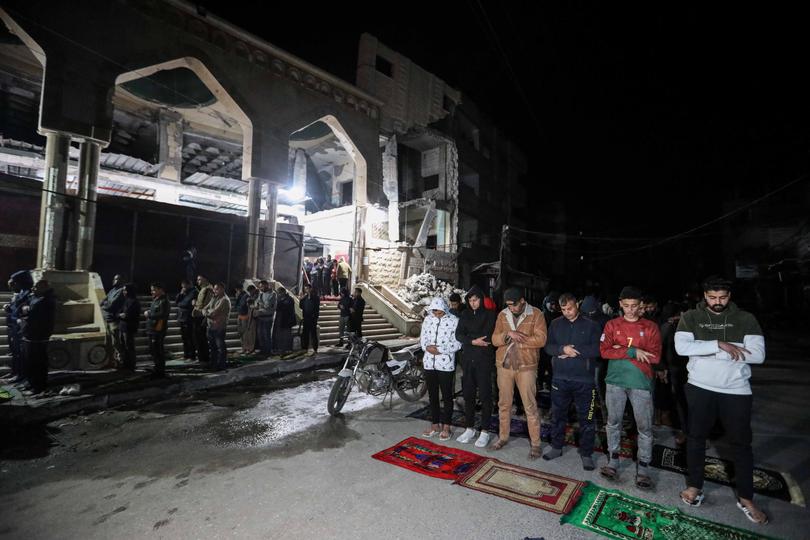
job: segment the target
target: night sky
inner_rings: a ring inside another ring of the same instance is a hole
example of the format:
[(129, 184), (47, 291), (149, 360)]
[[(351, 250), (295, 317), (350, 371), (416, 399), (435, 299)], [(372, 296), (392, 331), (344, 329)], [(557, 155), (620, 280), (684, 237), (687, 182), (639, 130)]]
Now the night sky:
[[(261, 15), (237, 2), (203, 4), (211, 11), (286, 50), (353, 83), (359, 37), (365, 30), (466, 94), (532, 157), (529, 174), (536, 199), (565, 201), (569, 229), (636, 237), (673, 234), (709, 220), (726, 198), (759, 196), (808, 171), (810, 128), (807, 43), (804, 14), (768, 5), (767, 10), (742, 9), (708, 11), (703, 7), (649, 5), (639, 8), (527, 2), (402, 2), (376, 5), (377, 11), (393, 15), (341, 13), (334, 3), (319, 11), (314, 4), (273, 5), (271, 14)], [(634, 211), (639, 218), (621, 219)]]

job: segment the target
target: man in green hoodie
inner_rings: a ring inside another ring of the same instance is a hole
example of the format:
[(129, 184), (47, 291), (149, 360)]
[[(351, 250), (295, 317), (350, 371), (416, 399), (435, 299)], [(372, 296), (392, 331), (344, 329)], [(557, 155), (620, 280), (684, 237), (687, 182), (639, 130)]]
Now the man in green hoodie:
[(721, 420), (734, 452), (735, 480), (738, 497), (737, 506), (753, 523), (764, 524), (768, 522), (768, 516), (753, 504), (753, 466), (751, 421), (752, 395), (750, 384), (751, 364), (762, 364), (765, 359), (765, 344), (761, 328), (753, 315), (740, 309), (731, 300), (731, 282), (715, 275), (703, 282), (704, 300), (681, 317), (675, 336), (675, 348), (679, 355), (688, 356), (688, 382), (684, 388), (689, 409), (687, 452), (688, 467), (687, 488), (679, 494), (683, 502), (691, 506), (700, 506), (704, 499), (702, 490), (704, 477), (705, 441), (717, 419)]

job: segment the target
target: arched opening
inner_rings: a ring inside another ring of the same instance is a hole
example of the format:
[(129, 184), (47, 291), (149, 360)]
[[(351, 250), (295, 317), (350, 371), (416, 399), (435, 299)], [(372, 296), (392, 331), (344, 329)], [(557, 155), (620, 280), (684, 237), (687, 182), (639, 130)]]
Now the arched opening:
[(367, 194), (367, 162), (335, 116), (326, 116), (291, 134), (289, 144), (292, 188), (279, 191), (279, 215), (287, 214), (295, 216), (299, 223), (303, 224), (309, 241), (305, 245), (304, 256), (310, 259), (329, 256), (336, 258), (344, 257), (358, 276), (362, 263), (362, 251), (365, 233), (363, 227)]
[[(99, 158), (98, 194), (122, 196), (114, 209), (100, 206), (95, 241), (94, 268), (106, 280), (121, 271), (141, 283), (156, 279), (170, 284), (173, 291), (180, 277), (203, 271), (211, 280), (230, 281), (241, 277), (244, 272), (246, 224), (227, 215), (247, 216), (250, 169), (250, 151), (253, 133), (251, 121), (202, 62), (194, 58), (186, 57), (124, 73), (117, 77), (113, 100), (113, 121), (111, 142)], [(161, 204), (137, 204), (126, 200), (131, 198), (143, 199)], [(187, 265), (188, 253), (193, 254), (193, 265)]]

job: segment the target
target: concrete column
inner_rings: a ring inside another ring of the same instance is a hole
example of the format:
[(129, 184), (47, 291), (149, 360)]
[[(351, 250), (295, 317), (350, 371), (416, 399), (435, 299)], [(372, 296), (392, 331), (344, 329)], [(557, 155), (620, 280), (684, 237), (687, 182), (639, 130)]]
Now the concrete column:
[(65, 216), (66, 206), (66, 178), (68, 163), (70, 140), (70, 136), (66, 134), (57, 132), (47, 132), (46, 161), (42, 190), (38, 245), (37, 266), (41, 269), (64, 269), (64, 246), (66, 238)]
[(277, 231), (277, 212), (278, 184), (268, 181), (266, 201), (268, 211), (267, 216), (267, 222), (265, 230), (265, 267), (261, 269), (266, 272), (267, 278), (270, 280), (274, 279), (274, 261)]
[(246, 258), (246, 277), (256, 278), (260, 277), (258, 265), (259, 245), (259, 224), (261, 208), (262, 184), (262, 180), (258, 178), (249, 178), (248, 208), (248, 228)]
[(300, 193), (302, 197), (306, 195), (307, 179), (307, 157), (306, 152), (302, 149), (296, 149), (293, 170), (293, 191)]
[(158, 114), (159, 155), (160, 169), (158, 174), (160, 178), (180, 182), (182, 173), (183, 126), (181, 115), (177, 113), (163, 109)]
[(386, 143), (382, 158), (383, 186), (383, 191), (389, 202), (388, 207), (388, 224), (389, 240), (392, 242), (399, 242), (400, 238), (399, 229), (399, 202), (398, 169), (397, 162), (398, 158), (396, 137), (395, 135)]
[(77, 219), (77, 233), (75, 270), (89, 270), (93, 260), (94, 236), (97, 206), (97, 185), (101, 145), (94, 141), (85, 141), (81, 146), (79, 165)]

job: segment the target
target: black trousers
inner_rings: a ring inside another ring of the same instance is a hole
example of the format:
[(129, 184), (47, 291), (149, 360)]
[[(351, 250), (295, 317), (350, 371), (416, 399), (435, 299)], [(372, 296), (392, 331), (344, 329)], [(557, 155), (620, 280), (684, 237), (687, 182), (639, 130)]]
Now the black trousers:
[[(453, 392), (454, 372), (448, 372), (436, 370), (425, 370), (424, 371), (429, 396), (431, 421), (434, 425), (440, 423), (450, 425), (452, 420), (453, 404)], [(441, 393), (441, 402), (442, 406), (440, 411), (440, 391)]]
[(556, 379), (552, 381), (550, 397), (552, 404), (551, 410), (552, 414), (551, 443), (553, 448), (562, 450), (565, 440), (565, 434), (571, 402), (573, 402), (576, 408), (580, 434), (579, 454), (583, 456), (591, 456), (594, 448), (595, 436), (594, 412), (597, 395), (595, 384), (591, 382), (584, 382), (561, 379)]
[(362, 318), (350, 317), (349, 322), (349, 331), (355, 333), (357, 337), (362, 337), (362, 324), (363, 320)]
[(674, 408), (677, 413), (677, 418), (681, 432), (688, 433), (688, 405), (685, 390), (688, 378), (688, 372), (685, 366), (681, 367), (670, 366), (668, 372), (671, 393), (673, 398)]
[(194, 344), (197, 352), (197, 358), (200, 362), (208, 364), (210, 360), (209, 356), (207, 332), (207, 325), (205, 317), (193, 317), (192, 319)]
[(11, 322), (7, 317), (7, 333), (10, 353), (12, 357), (11, 372), (14, 375), (23, 378), (23, 360), (22, 339), (19, 326), (17, 322)]
[(135, 370), (136, 364), (136, 353), (135, 344), (136, 330), (128, 331), (122, 327), (120, 336), (121, 336), (122, 349), (123, 353), (122, 364), (125, 369)]
[(148, 336), (150, 354), (154, 363), (154, 370), (155, 374), (163, 375), (165, 372), (165, 355), (164, 346), (165, 334), (161, 333), (150, 333)]
[(487, 432), (490, 425), (493, 405), (492, 396), (492, 373), (495, 369), (493, 360), (486, 360), (478, 359), (470, 360), (463, 357), (462, 362), (463, 373), (462, 382), (462, 388), (465, 406), (466, 428), (475, 428), (475, 417), (476, 393), (480, 398), (482, 404), (481, 411), (481, 422), (480, 429)]
[(751, 420), (752, 395), (725, 394), (708, 390), (686, 383), (685, 392), (689, 408), (689, 423), (687, 449), (688, 480), (687, 486), (702, 489), (704, 480), (705, 442), (717, 420), (721, 421), (733, 451), (736, 489), (738, 497), (751, 500), (753, 496), (753, 464)]
[(34, 392), (40, 392), (45, 390), (47, 386), (48, 366), (48, 341), (31, 341), (24, 339), (22, 343), (23, 361), (23, 369), (24, 375), (30, 384)]
[(312, 321), (304, 320), (302, 324), (301, 345), (303, 350), (308, 350), (311, 339), (313, 349), (317, 352), (318, 346), (317, 321)]
[(188, 319), (180, 323), (179, 323), (183, 347), (183, 357), (189, 359), (196, 360), (197, 356), (197, 348), (195, 342), (193, 320), (189, 317)]

